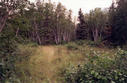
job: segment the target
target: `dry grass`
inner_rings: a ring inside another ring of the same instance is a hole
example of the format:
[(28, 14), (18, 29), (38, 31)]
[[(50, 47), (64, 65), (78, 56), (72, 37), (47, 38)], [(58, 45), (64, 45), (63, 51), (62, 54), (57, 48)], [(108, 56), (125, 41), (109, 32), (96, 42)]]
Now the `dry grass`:
[[(78, 59), (82, 59), (83, 62), (84, 61), (83, 58), (85, 56), (76, 56), (78, 57), (74, 56), (74, 55), (71, 51), (71, 54), (68, 50), (67, 52), (67, 49), (61, 46), (57, 47), (59, 46), (39, 46), (36, 51), (35, 55), (30, 57), (29, 65), (30, 63), (32, 66), (31, 72), (32, 76), (36, 77), (34, 78), (38, 77), (36, 78), (40, 77), (41, 78), (42, 76), (42, 79), (39, 79), (43, 81), (44, 79), (48, 81), (50, 83), (56, 83), (56, 82), (58, 78), (58, 74), (57, 76), (59, 69), (61, 69), (66, 66), (70, 63), (74, 63), (74, 64), (82, 61), (80, 60)], [(40, 83), (39, 80), (35, 83)]]

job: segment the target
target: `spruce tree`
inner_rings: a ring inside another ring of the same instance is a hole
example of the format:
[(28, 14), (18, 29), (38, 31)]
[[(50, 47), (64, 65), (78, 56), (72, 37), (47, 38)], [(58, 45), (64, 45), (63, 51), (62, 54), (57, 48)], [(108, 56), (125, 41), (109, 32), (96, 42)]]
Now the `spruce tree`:
[(79, 22), (77, 26), (76, 33), (76, 37), (78, 40), (82, 40), (87, 39), (87, 31), (85, 19), (81, 9), (79, 11), (79, 18), (78, 16)]
[(127, 0), (120, 0), (118, 3), (116, 8), (115, 9), (114, 15), (113, 13), (111, 17), (112, 17), (112, 25), (111, 23), (112, 29), (112, 41), (114, 45), (118, 45), (122, 46), (126, 43), (127, 39), (127, 9), (126, 11), (127, 7)]

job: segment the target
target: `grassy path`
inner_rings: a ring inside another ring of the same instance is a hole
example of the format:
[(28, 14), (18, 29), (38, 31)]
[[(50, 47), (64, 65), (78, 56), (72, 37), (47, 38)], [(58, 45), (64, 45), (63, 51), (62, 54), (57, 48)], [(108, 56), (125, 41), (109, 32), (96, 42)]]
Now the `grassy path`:
[(44, 67), (46, 71), (46, 68), (48, 70), (45, 75), (46, 75), (46, 76), (48, 79), (49, 83), (56, 83), (54, 82), (55, 78), (54, 80), (55, 71), (53, 67), (54, 65), (52, 62), (55, 58), (54, 59), (55, 55), (55, 48), (51, 46), (44, 46), (46, 47), (42, 47), (43, 54), (44, 54), (43, 58), (47, 61), (47, 65), (46, 63), (47, 67)]
[[(37, 50), (35, 54), (35, 56), (32, 56), (30, 62), (31, 63), (35, 64), (33, 66), (35, 67), (33, 67), (35, 71), (36, 72), (32, 72), (36, 74), (36, 75), (34, 75), (35, 77), (37, 75), (38, 78), (38, 74), (40, 77), (41, 75), (40, 76), (41, 72), (43, 74), (42, 77), (48, 81), (48, 83), (55, 83), (55, 81), (54, 77), (56, 73), (55, 72), (54, 64), (53, 61), (58, 57), (55, 56), (56, 50), (56, 48), (52, 46), (45, 46), (41, 47), (41, 45), (38, 49), (37, 47)], [(38, 79), (37, 80), (38, 82)]]
[[(72, 53), (68, 51), (67, 50), (67, 49), (63, 47), (49, 46), (40, 46), (36, 48), (36, 51), (34, 55), (32, 56), (31, 57), (29, 63), (30, 64), (32, 65), (30, 73), (31, 71), (32, 75), (32, 76), (36, 77), (36, 79), (35, 83), (61, 83), (63, 82), (58, 82), (59, 75), (58, 74), (59, 70), (65, 67), (70, 63), (78, 63), (85, 60), (82, 58), (85, 56), (80, 55), (76, 56), (76, 54), (72, 52)], [(42, 82), (45, 81), (47, 82)]]

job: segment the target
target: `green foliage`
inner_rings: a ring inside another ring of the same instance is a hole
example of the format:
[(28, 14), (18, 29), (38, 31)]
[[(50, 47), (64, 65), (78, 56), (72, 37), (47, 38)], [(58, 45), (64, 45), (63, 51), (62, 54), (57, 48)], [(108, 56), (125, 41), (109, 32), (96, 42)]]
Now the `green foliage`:
[(95, 47), (99, 45), (93, 41), (89, 41), (88, 44), (89, 45)]
[(124, 71), (127, 71), (127, 51), (126, 51), (119, 49), (116, 57), (116, 63), (118, 68)]
[[(63, 42), (68, 42), (72, 40), (74, 33), (74, 23), (72, 22), (71, 15), (71, 10), (67, 11), (66, 8), (59, 3), (57, 6), (55, 4), (48, 2), (50, 3), (41, 3), (41, 4), (36, 6), (36, 5), (29, 3), (27, 3), (27, 0), (4, 0), (0, 1), (0, 83), (21, 83), (19, 82), (24, 83), (24, 78), (28, 76), (29, 77), (26, 72), (29, 70), (27, 70), (28, 64), (25, 70), (22, 69), (22, 67), (17, 67), (16, 64), (18, 62), (28, 60), (29, 56), (33, 53), (31, 49), (31, 47), (35, 47), (39, 45), (37, 44), (59, 44)], [(25, 46), (20, 49), (17, 46), (18, 43), (25, 45), (27, 46), (25, 48)], [(25, 80), (30, 80), (30, 78), (29, 78)], [(11, 2), (11, 6), (10, 4)], [(11, 10), (11, 14), (10, 12)], [(21, 75), (21, 79), (20, 77)]]
[(91, 41), (87, 40), (80, 40), (73, 42), (79, 46), (83, 46), (88, 45), (92, 47), (98, 47), (99, 46), (101, 42), (98, 41), (98, 42)]
[(64, 72), (64, 77), (67, 83), (126, 83), (127, 81), (127, 65), (126, 67), (127, 59), (126, 61), (127, 57), (127, 52), (122, 50), (119, 50), (117, 54), (115, 59), (108, 58), (108, 56), (102, 56), (104, 57), (98, 56), (97, 52), (94, 56), (88, 56), (88, 60), (90, 61), (84, 65), (79, 65), (75, 67), (74, 66), (66, 69)]
[(15, 62), (16, 60), (17, 62), (17, 57), (12, 55), (10, 55), (5, 57), (1, 59), (0, 60), (0, 83), (20, 83), (19, 77), (16, 76), (16, 73), (15, 70), (16, 72), (15, 68), (15, 64), (14, 66)]
[(88, 38), (95, 41), (95, 42), (99, 42), (97, 41), (100, 40), (104, 39), (104, 31), (106, 26), (106, 22), (108, 21), (107, 17), (108, 19), (108, 14), (107, 16), (108, 12), (105, 11), (100, 8), (95, 8), (95, 9), (90, 11), (90, 13), (85, 15), (87, 25), (88, 29), (89, 34), (88, 32)]
[[(80, 62), (85, 59), (79, 55), (86, 55), (88, 62), (83, 65), (72, 66), (61, 73), (65, 76), (65, 80), (69, 83), (127, 83), (127, 52), (119, 49), (118, 53), (114, 57), (116, 58), (111, 58), (105, 54), (101, 54), (97, 52), (90, 49), (93, 46), (99, 46), (102, 42), (102, 40), (105, 40), (105, 35), (109, 36), (110, 35), (109, 39), (112, 41), (113, 45), (121, 45), (121, 46), (125, 44), (127, 40), (127, 9), (127, 0), (119, 0), (117, 4), (118, 6), (114, 8), (114, 3), (110, 9), (109, 16), (106, 11), (102, 11), (100, 8), (96, 8), (88, 13), (85, 17), (80, 8), (79, 15), (79, 23), (77, 24), (77, 28), (75, 28), (75, 24), (72, 20), (72, 11), (70, 10), (68, 11), (60, 2), (56, 5), (51, 2), (42, 2), (42, 3), (38, 1), (37, 6), (33, 3), (29, 3), (29, 1), (25, 0), (0, 0), (0, 83), (21, 83), (28, 82), (32, 79), (29, 72), (31, 67), (31, 65), (27, 63), (34, 51), (37, 51), (32, 47), (37, 48), (38, 44), (43, 45), (52, 44), (65, 44), (66, 48), (62, 51), (58, 50), (58, 59), (57, 60), (55, 55), (54, 59), (55, 60), (66, 62), (59, 57), (63, 57), (64, 53), (66, 54), (70, 53), (71, 57), (69, 57), (68, 61), (70, 64), (70, 60), (74, 61), (76, 60)], [(53, 52), (57, 50), (49, 47), (44, 49), (50, 52), (44, 52), (44, 56), (48, 54), (52, 56), (49, 56), (45, 61), (50, 62), (49, 57), (53, 57), (56, 53)], [(39, 48), (37, 52), (40, 57), (42, 57), (41, 53), (44, 48)], [(107, 27), (111, 29), (107, 31), (108, 35), (104, 33)], [(69, 42), (76, 38), (80, 41)], [(17, 48), (17, 43), (24, 44), (20, 46)], [(84, 39), (88, 39), (93, 41), (84, 41)], [(24, 66), (20, 65), (19, 62), (22, 62)], [(75, 53), (77, 53), (77, 57), (74, 56)], [(33, 60), (37, 61), (37, 65), (39, 62), (33, 58)], [(40, 77), (41, 81), (44, 77)], [(72, 55), (71, 52), (75, 52)], [(49, 68), (51, 64), (46, 68)], [(54, 70), (56, 68), (52, 67)], [(42, 71), (40, 69), (39, 73)], [(66, 44), (67, 42), (71, 43)], [(40, 68), (40, 65), (37, 67)], [(59, 54), (61, 52), (63, 54)], [(52, 62), (58, 62), (54, 61)]]
[(27, 67), (31, 68), (29, 67), (31, 66), (26, 63), (23, 63), (27, 66), (20, 66), (20, 64), (18, 63), (28, 61), (30, 56), (34, 53), (32, 52), (35, 52), (34, 47), (38, 46), (34, 43), (30, 43), (26, 45), (25, 46), (23, 45), (17, 45), (17, 47), (15, 47), (15, 51), (14, 51), (11, 53), (6, 53), (6, 55), (2, 56), (0, 54), (1, 59), (0, 57), (0, 83), (24, 83), (24, 82), (26, 83), (27, 80), (30, 80), (30, 78), (28, 74), (28, 71), (31, 71), (27, 69), (29, 68)]
[(119, 6), (115, 7), (114, 2), (112, 5), (110, 9), (110, 21), (109, 19), (110, 23), (110, 24), (112, 28), (112, 32), (111, 39), (112, 42), (116, 47), (117, 45), (124, 46), (122, 45), (126, 44), (127, 39), (126, 35), (127, 37), (127, 20), (126, 22), (127, 14), (127, 9), (126, 11), (127, 7), (127, 1), (125, 0), (119, 0), (117, 3), (117, 5)]
[(78, 49), (78, 45), (77, 45), (74, 43), (68, 43), (66, 46), (68, 50), (77, 50)]
[(87, 30), (85, 19), (81, 9), (79, 11), (79, 15), (78, 19), (79, 17), (79, 22), (77, 26), (76, 33), (76, 39), (80, 40), (87, 39), (88, 33), (88, 28)]
[(9, 34), (5, 34), (1, 33), (0, 36), (0, 44), (1, 42), (0, 47), (0, 83), (2, 82), (3, 83), (9, 82), (12, 83), (19, 83), (18, 80), (17, 76), (16, 78), (15, 69), (15, 65), (14, 64), (16, 60), (16, 56), (15, 56), (14, 52), (16, 48), (16, 43), (14, 38)]
[(74, 42), (76, 43), (76, 44), (80, 46), (81, 46), (87, 43), (85, 40), (79, 40)]

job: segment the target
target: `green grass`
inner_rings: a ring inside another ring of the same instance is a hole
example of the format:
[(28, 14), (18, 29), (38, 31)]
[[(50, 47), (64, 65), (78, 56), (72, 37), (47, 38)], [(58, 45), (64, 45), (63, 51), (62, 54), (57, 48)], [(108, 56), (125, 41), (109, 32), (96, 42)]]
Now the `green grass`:
[(97, 56), (108, 56), (108, 57), (113, 59), (116, 52), (116, 49), (103, 48), (93, 47), (90, 46), (85, 43), (81, 45), (79, 45), (73, 42), (63, 45), (51, 46), (37, 46), (23, 45), (19, 45), (19, 56), (23, 58), (22, 59), (16, 63), (17, 73), (20, 78), (23, 81), (20, 83), (64, 83), (64, 81), (61, 76), (60, 73), (62, 71), (66, 68), (71, 65), (74, 65), (83, 64), (88, 61), (88, 56), (96, 56), (95, 52), (96, 54), (97, 52)]

